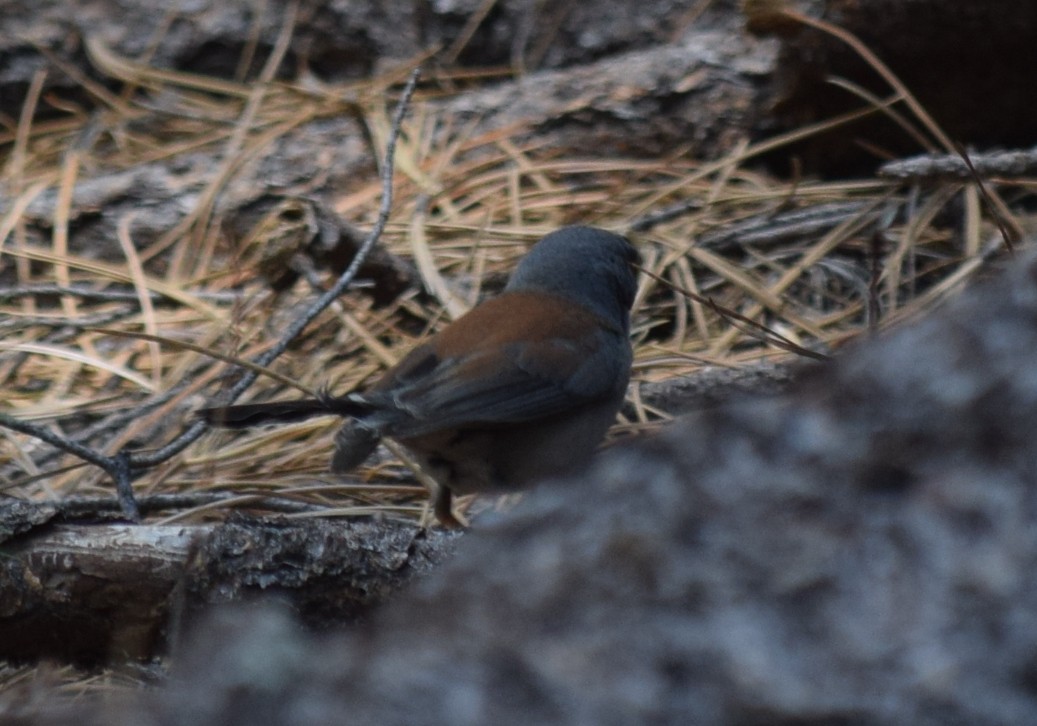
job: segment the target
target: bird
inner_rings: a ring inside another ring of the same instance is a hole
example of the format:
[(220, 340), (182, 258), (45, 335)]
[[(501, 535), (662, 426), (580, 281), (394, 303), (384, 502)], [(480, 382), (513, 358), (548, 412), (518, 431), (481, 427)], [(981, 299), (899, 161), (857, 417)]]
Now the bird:
[(411, 350), (369, 389), (336, 396), (322, 390), (315, 398), (200, 408), (199, 417), (218, 427), (243, 428), (261, 424), (293, 422), (321, 415), (337, 415), (347, 419), (336, 435), (330, 470), (342, 474), (364, 463), (384, 437), (395, 441), (405, 448), (438, 485), (433, 507), (437, 520), (446, 527), (465, 526), (453, 510), (453, 496), (481, 492), (503, 493), (528, 488), (539, 480), (576, 472), (585, 467), (616, 417), (627, 391), (633, 356), (630, 334), (630, 313), (637, 289), (635, 265), (642, 259), (634, 246), (624, 236), (589, 226), (567, 226), (545, 235), (519, 262), (500, 295), (482, 302)]

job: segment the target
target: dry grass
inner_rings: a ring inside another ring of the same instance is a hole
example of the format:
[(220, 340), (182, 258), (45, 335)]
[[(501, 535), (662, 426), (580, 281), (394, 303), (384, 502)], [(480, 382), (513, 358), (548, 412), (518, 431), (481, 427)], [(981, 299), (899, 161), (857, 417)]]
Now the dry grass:
[[(826, 353), (874, 328), (922, 314), (958, 290), (1003, 244), (975, 185), (955, 182), (915, 189), (876, 179), (832, 183), (777, 180), (753, 167), (754, 157), (795, 137), (743, 146), (711, 164), (685, 159), (579, 159), (519, 141), (521, 129), (476, 136), (419, 98), (404, 127), (397, 155), (396, 202), (382, 246), (416, 262), (428, 294), (413, 292), (377, 311), (361, 291), (342, 297), (272, 368), (309, 390), (325, 384), (340, 392), (370, 380), (421, 339), (479, 300), (484, 280), (500, 280), (534, 240), (560, 225), (580, 222), (629, 232), (644, 255), (645, 269), (634, 311), (635, 381), (693, 374), (702, 365), (735, 366), (790, 354), (679, 290), (689, 290), (762, 324), (799, 345)], [(4, 203), (0, 209), (0, 278), (8, 294), (0, 300), (0, 409), (68, 435), (84, 435), (105, 452), (162, 445), (190, 422), (190, 412), (230, 385), (233, 369), (205, 351), (249, 359), (272, 344), (300, 302), (315, 294), (304, 281), (278, 297), (256, 275), (256, 250), (235, 250), (221, 234), (220, 193), (277, 138), (317, 119), (348, 113), (360, 116), (379, 149), (390, 131), (385, 96), (400, 74), (345, 88), (304, 89), (274, 82), (247, 85), (149, 68), (114, 57), (101, 46), (90, 46), (96, 67), (126, 84), (121, 94), (82, 81), (102, 110), (89, 113), (72, 107), (60, 121), (33, 123), (43, 78), (31, 88), (18, 124), (0, 135)], [(257, 494), (314, 505), (327, 516), (426, 516), (424, 495), (408, 468), (392, 455), (379, 457), (346, 481), (326, 473), (333, 419), (277, 428), (207, 434), (187, 451), (137, 479), (137, 494), (232, 490), (242, 497), (166, 516), (166, 521), (222, 515), (232, 505), (263, 508)], [(132, 216), (118, 220), (120, 262), (102, 261), (76, 244), (74, 219), (98, 210), (76, 207), (76, 187), (101, 174), (175, 160), (198, 149), (212, 154), (212, 166), (199, 171), (202, 192), (191, 198), (187, 213), (146, 246), (134, 242)], [(32, 498), (111, 494), (110, 483), (102, 474), (21, 435), (0, 430), (0, 493)], [(380, 195), (375, 174), (334, 198), (337, 214), (363, 228), (373, 223)], [(1022, 213), (1034, 181), (989, 182), (1023, 231), (1034, 228), (1034, 219)], [(123, 293), (124, 299), (26, 293), (47, 284)], [(27, 209), (45, 194), (57, 195), (44, 241)], [(264, 377), (245, 399), (298, 395), (284, 384)], [(121, 337), (86, 327), (149, 333), (152, 340)], [(129, 408), (140, 415), (113, 427), (106, 417)], [(649, 425), (658, 416), (642, 411), (626, 428)], [(317, 181), (329, 172), (316, 157), (312, 174)]]

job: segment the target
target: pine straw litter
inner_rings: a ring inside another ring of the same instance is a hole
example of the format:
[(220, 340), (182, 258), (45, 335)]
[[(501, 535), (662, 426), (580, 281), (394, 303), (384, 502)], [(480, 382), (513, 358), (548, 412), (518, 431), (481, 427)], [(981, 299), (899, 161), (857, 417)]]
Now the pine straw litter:
[[(796, 347), (827, 356), (852, 340), (929, 312), (1007, 251), (1005, 225), (1019, 238), (1034, 229), (1033, 179), (950, 180), (919, 184), (876, 178), (836, 182), (777, 179), (760, 170), (756, 157), (824, 127), (738, 147), (719, 160), (578, 158), (540, 148), (518, 129), (480, 135), (436, 113), (428, 89), (419, 93), (403, 126), (396, 154), (395, 203), (380, 248), (413, 263), (422, 284), (378, 309), (361, 285), (338, 300), (270, 368), (240, 401), (298, 396), (325, 386), (338, 393), (369, 383), (415, 344), (497, 289), (531, 243), (558, 226), (582, 222), (626, 233), (641, 250), (645, 263), (633, 312), (634, 364), (631, 407), (612, 433), (616, 438), (651, 429), (669, 416), (638, 404), (637, 385), (694, 374), (704, 367), (736, 367), (797, 358)], [(34, 123), (44, 78), (30, 87), (21, 116), (0, 129), (2, 203), (0, 211), (0, 411), (47, 427), (105, 453), (160, 447), (192, 422), (192, 410), (217, 400), (241, 372), (226, 359), (248, 360), (270, 347), (298, 310), (334, 280), (319, 268), (279, 293), (260, 272), (269, 238), (227, 239), (220, 196), (246, 163), (262, 157), (276, 138), (317, 119), (348, 113), (361, 119), (377, 158), (390, 132), (390, 100), (406, 71), (347, 87), (303, 88), (270, 80), (246, 84), (161, 70), (116, 57), (99, 45), (90, 46), (94, 65), (124, 85), (120, 94), (82, 78), (100, 111), (71, 108), (58, 120)], [(137, 496), (182, 495), (190, 505), (150, 515), (153, 521), (187, 521), (224, 516), (232, 507), (293, 517), (374, 515), (428, 520), (425, 491), (398, 452), (384, 450), (351, 476), (334, 478), (327, 469), (335, 419), (323, 418), (293, 425), (206, 434), (183, 452), (135, 479)], [(96, 176), (167, 162), (201, 150), (213, 156), (179, 219), (145, 244), (134, 239), (134, 214), (118, 219), (117, 259), (103, 259), (77, 245), (75, 220), (99, 211), (77, 203), (80, 188)], [(0, 428), (0, 494), (37, 500), (112, 496), (112, 484), (104, 473), (29, 437)], [(372, 226), (382, 192), (377, 172), (346, 190), (327, 194), (336, 216), (361, 230)], [(42, 224), (27, 214), (35, 199), (55, 194), (52, 216)], [(312, 171), (315, 189), (329, 171), (317, 156)]]

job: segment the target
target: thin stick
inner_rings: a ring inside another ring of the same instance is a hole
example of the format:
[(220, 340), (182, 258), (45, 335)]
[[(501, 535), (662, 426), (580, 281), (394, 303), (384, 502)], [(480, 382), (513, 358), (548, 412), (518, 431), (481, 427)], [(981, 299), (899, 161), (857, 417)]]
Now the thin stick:
[[(200, 419), (165, 446), (147, 453), (120, 451), (110, 457), (41, 426), (37, 426), (0, 412), (0, 426), (34, 437), (102, 469), (114, 480), (120, 508), (131, 521), (140, 521), (140, 512), (132, 487), (133, 479), (145, 471), (175, 456), (196, 440), (209, 427)], [(259, 366), (266, 366), (286, 350), (294, 339), (322, 312), (347, 289), (383, 232), (392, 209), (394, 160), (396, 143), (409, 102), (416, 88), (419, 70), (415, 69), (410, 76), (396, 108), (386, 146), (385, 159), (382, 170), (382, 197), (377, 220), (346, 271), (340, 277), (332, 288), (325, 293), (299, 318), (292, 324), (278, 343), (255, 361)], [(251, 385), (259, 374), (251, 370), (231, 389), (230, 400), (234, 399)]]
[(662, 277), (642, 267), (637, 267), (640, 271), (665, 286), (689, 298), (705, 305), (723, 317), (730, 320), (733, 324), (737, 321), (745, 332), (787, 351), (805, 357), (821, 361), (828, 360), (828, 356), (808, 349), (798, 345), (786, 337), (762, 324), (729, 308), (716, 303), (712, 298), (704, 296), (683, 288)]
[[(349, 266), (330, 289), (318, 298), (303, 315), (293, 322), (279, 341), (270, 349), (256, 358), (255, 363), (265, 368), (284, 352), (299, 334), (347, 289), (383, 232), (392, 208), (394, 160), (396, 143), (409, 102), (415, 90), (420, 71), (416, 68), (409, 78), (395, 112), (390, 135), (387, 141), (382, 174), (382, 197), (378, 218)], [(149, 454), (132, 455), (133, 466), (151, 467), (177, 454), (198, 438), (209, 426), (200, 419), (176, 439), (165, 446)], [(230, 390), (225, 399), (226, 404), (232, 402), (251, 386), (258, 376), (256, 372), (249, 370)]]

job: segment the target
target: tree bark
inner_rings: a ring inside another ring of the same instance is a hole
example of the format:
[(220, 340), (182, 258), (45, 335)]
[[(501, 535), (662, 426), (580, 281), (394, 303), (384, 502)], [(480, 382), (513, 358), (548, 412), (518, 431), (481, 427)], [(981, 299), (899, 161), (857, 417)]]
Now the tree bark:
[[(0, 659), (31, 661), (46, 657), (89, 664), (150, 659), (164, 652), (170, 635), (203, 606), (273, 594), (288, 602), (305, 623), (318, 628), (357, 620), (386, 599), (414, 575), (426, 572), (452, 549), (456, 535), (397, 522), (312, 519), (261, 519), (235, 516), (229, 522), (194, 525), (42, 524), (0, 542)], [(21, 502), (19, 515), (24, 522), (36, 516)]]

